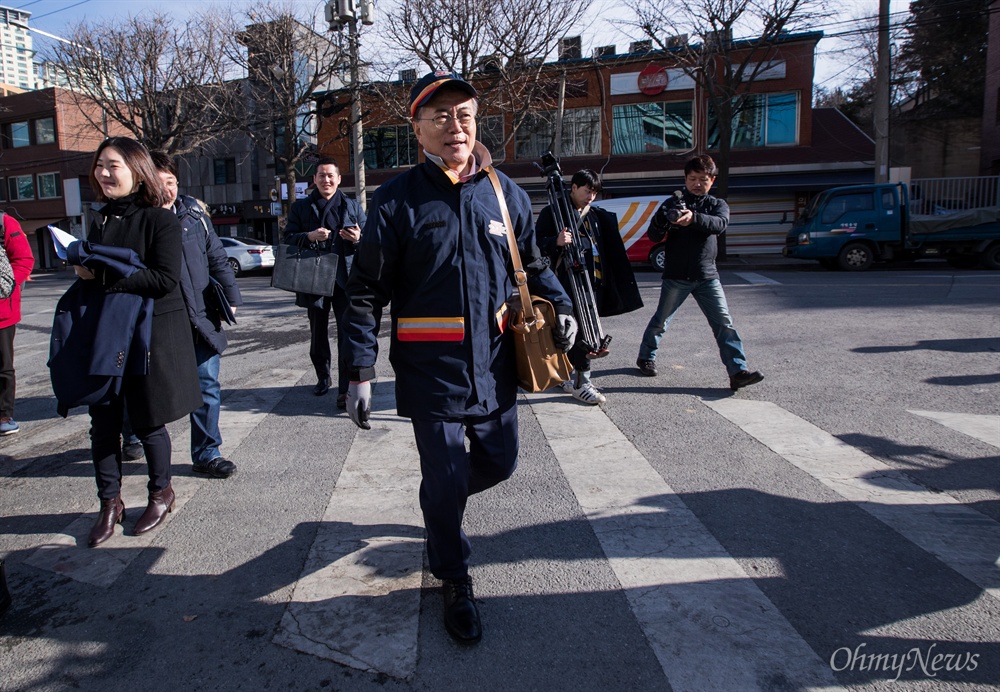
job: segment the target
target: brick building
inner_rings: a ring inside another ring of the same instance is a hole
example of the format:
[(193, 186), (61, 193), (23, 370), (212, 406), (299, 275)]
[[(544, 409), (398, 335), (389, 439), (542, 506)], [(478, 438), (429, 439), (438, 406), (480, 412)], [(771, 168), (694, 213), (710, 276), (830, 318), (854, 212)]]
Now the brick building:
[[(84, 236), (85, 211), (94, 197), (89, 182), (89, 168), (93, 153), (105, 136), (103, 131), (89, 122), (73, 93), (53, 86), (47, 89), (0, 97), (0, 200), (4, 212), (18, 220), (31, 241), (37, 268), (61, 266), (53, 251), (46, 225), (55, 225), (80, 237)], [(127, 135), (124, 129), (109, 120), (107, 128), (111, 135)], [(91, 110), (95, 122), (102, 123), (100, 109)]]

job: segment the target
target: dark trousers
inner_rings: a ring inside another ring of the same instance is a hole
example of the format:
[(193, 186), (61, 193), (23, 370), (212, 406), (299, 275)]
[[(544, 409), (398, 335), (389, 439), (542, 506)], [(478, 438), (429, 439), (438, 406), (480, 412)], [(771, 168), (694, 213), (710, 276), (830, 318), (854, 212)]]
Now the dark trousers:
[(0, 330), (0, 418), (13, 417), (16, 389), (14, 362), (14, 349), (13, 344), (15, 335), (16, 325), (11, 325)]
[[(91, 446), (99, 499), (112, 499), (120, 494), (122, 474), (122, 432), (124, 412), (124, 397), (116, 397), (110, 404), (89, 407), (91, 419)], [(152, 428), (135, 428), (134, 432), (142, 443), (149, 476), (147, 487), (150, 492), (162, 490), (171, 483), (171, 443), (166, 426), (162, 425)]]
[[(518, 429), (516, 404), (505, 409), (487, 416), (448, 420), (412, 420), (421, 466), (422, 478), (419, 497), (427, 534), (427, 551), (431, 573), (438, 579), (461, 579), (467, 576), (471, 543), (461, 527), (468, 497), (494, 486), (510, 477), (516, 468), (518, 456)], [(470, 451), (466, 451), (465, 438), (470, 441)]]
[(578, 333), (574, 344), (567, 353), (568, 359), (576, 372), (589, 372), (591, 368), (591, 359), (586, 356), (591, 351), (583, 342)]
[(337, 342), (338, 379), (337, 385), (338, 394), (346, 395), (349, 382), (349, 368), (345, 358), (346, 350), (344, 332), (342, 328), (343, 318), (349, 306), (349, 302), (345, 291), (337, 287), (332, 298), (323, 298), (322, 308), (308, 307), (307, 311), (310, 327), (310, 358), (315, 370), (318, 380), (331, 379), (332, 356), (329, 338), (329, 326), (331, 311), (336, 322)]

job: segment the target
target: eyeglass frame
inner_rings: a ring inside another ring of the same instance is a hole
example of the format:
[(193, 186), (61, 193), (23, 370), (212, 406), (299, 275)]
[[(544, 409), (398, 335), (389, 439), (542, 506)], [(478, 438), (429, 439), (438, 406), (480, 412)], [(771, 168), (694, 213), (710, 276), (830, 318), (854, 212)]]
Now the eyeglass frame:
[[(448, 113), (441, 113), (429, 118), (412, 118), (416, 121), (430, 121), (438, 131), (446, 130), (450, 126), (452, 122), (457, 122), (461, 128), (466, 129), (474, 123), (477, 117), (475, 113), (464, 112), (457, 115), (453, 115)], [(461, 120), (468, 116), (468, 120), (465, 124)]]

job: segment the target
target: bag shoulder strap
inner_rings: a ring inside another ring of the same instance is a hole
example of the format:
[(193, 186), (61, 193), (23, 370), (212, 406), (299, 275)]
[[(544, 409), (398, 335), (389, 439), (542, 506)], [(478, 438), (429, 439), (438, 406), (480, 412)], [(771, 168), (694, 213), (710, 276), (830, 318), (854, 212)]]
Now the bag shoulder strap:
[(498, 177), (494, 168), (492, 166), (487, 169), (488, 175), (498, 199), (500, 208), (506, 228), (506, 233), (514, 271), (515, 284), (517, 285), (522, 307), (522, 313), (528, 318), (532, 314), (530, 297), (527, 287), (527, 275), (522, 266), (512, 223), (504, 194)]

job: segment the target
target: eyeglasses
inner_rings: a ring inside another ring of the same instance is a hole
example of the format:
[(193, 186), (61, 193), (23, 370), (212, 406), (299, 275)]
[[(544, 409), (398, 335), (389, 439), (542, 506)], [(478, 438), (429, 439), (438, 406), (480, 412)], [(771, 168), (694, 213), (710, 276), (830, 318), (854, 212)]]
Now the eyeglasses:
[(440, 114), (431, 118), (421, 118), (417, 120), (430, 121), (437, 129), (442, 130), (450, 127), (453, 121), (457, 121), (462, 128), (467, 128), (475, 121), (475, 116), (470, 113), (462, 113), (456, 116), (448, 114)]

